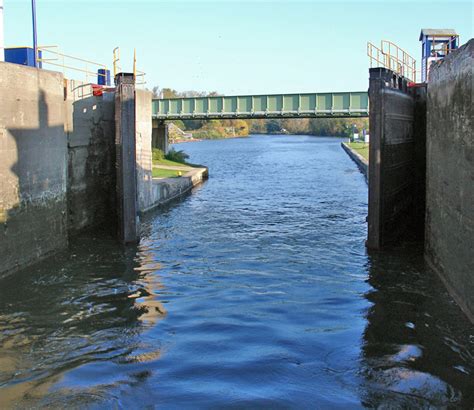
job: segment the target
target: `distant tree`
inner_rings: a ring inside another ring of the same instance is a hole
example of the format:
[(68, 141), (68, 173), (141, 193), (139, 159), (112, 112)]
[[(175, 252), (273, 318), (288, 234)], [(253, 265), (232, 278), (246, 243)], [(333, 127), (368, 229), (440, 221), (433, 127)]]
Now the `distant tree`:
[(166, 98), (173, 98), (180, 97), (179, 93), (175, 90), (170, 88), (164, 88), (161, 90), (162, 98), (168, 99)]
[(202, 128), (205, 122), (206, 121), (200, 120), (183, 120), (183, 122), (187, 130), (196, 130)]
[(160, 90), (159, 86), (154, 86), (152, 90), (153, 99), (154, 98), (159, 98), (160, 96)]
[(281, 128), (282, 128), (278, 120), (272, 119), (271, 120), (267, 120), (266, 129), (267, 133), (276, 133), (280, 132)]

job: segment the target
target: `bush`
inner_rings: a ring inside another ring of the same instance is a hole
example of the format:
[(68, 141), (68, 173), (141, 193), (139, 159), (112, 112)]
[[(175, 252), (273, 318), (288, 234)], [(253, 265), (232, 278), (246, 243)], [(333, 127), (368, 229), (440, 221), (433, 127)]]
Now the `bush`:
[(184, 164), (189, 157), (189, 155), (182, 151), (183, 150), (177, 151), (173, 148), (171, 148), (167, 154), (165, 156), (166, 159), (172, 161), (182, 163)]
[(152, 151), (152, 159), (154, 162), (162, 160), (165, 158), (163, 151), (157, 148), (153, 148)]

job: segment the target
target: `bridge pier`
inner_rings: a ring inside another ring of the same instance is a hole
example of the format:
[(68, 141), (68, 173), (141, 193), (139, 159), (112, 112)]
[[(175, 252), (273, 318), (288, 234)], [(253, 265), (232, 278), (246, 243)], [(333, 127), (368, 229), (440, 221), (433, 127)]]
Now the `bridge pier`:
[(115, 110), (116, 130), (115, 136), (116, 154), (116, 188), (118, 228), (118, 236), (120, 241), (125, 244), (130, 243), (134, 243), (138, 241), (137, 183), (136, 166), (136, 110), (135, 83), (134, 75), (130, 73), (119, 73), (116, 78)]
[(157, 120), (153, 120), (152, 141), (152, 147), (157, 148), (161, 150), (166, 154), (168, 150), (168, 146), (169, 138), (168, 140), (169, 132), (169, 126), (162, 120)]

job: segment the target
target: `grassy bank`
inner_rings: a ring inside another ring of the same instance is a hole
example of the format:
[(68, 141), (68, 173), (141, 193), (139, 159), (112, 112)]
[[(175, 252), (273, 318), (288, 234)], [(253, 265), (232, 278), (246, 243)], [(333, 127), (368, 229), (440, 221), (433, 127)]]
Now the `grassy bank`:
[(160, 149), (153, 149), (152, 159), (153, 165), (152, 176), (155, 178), (167, 178), (180, 177), (188, 171), (182, 167), (192, 168), (194, 166), (186, 162), (188, 155), (182, 151), (178, 151), (171, 149), (168, 154), (165, 155)]
[(169, 178), (180, 177), (186, 173), (188, 171), (171, 169), (156, 168), (154, 167), (152, 171), (152, 177), (155, 178)]
[(368, 161), (369, 159), (369, 144), (364, 142), (349, 142), (351, 143), (347, 143), (347, 144), (351, 149), (355, 151), (363, 157)]

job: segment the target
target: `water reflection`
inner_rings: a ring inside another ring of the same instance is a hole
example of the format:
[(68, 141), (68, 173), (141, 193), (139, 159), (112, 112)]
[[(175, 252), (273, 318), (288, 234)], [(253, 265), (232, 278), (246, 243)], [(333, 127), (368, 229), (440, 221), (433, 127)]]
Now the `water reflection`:
[(456, 406), (469, 407), (474, 401), (474, 327), (469, 324), (447, 293), (442, 283), (425, 265), (419, 249), (407, 246), (385, 254), (373, 255), (370, 260), (369, 282), (374, 289), (365, 296), (372, 304), (368, 312), (363, 349), (364, 359), (362, 372), (366, 380), (365, 404), (371, 407), (385, 403), (400, 407), (434, 407)]
[[(106, 362), (141, 362), (160, 358), (160, 349), (146, 344), (139, 335), (155, 325), (166, 315), (166, 309), (158, 299), (162, 286), (157, 275), (149, 276), (150, 272), (159, 269), (145, 249), (129, 249), (125, 251), (110, 237), (79, 237), (72, 246), (71, 250), (39, 264), (32, 269), (4, 278), (0, 290), (0, 382), (2, 406), (37, 404), (54, 385), (54, 391), (43, 404), (52, 405), (64, 395), (71, 401), (71, 383), (67, 383), (69, 393), (61, 392), (63, 375), (69, 372), (74, 379), (73, 369), (79, 369), (83, 375), (88, 374), (96, 381), (104, 375), (99, 369), (107, 368)], [(88, 401), (99, 393), (90, 392)], [(90, 378), (80, 383), (92, 383)], [(87, 371), (89, 365), (95, 370)]]

